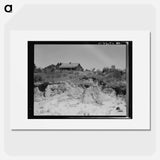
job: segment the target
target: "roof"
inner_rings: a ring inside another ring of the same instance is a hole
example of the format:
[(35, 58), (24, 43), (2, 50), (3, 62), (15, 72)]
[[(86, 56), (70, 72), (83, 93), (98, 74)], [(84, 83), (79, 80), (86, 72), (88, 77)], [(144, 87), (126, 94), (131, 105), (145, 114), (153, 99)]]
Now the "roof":
[(78, 63), (63, 63), (58, 67), (61, 68), (74, 68), (78, 66), (80, 64)]

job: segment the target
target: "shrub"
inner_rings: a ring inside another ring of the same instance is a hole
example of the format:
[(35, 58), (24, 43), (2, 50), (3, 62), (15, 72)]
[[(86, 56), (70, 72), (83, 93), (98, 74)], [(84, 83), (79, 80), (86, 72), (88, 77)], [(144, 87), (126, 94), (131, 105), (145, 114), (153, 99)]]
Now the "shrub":
[(47, 82), (43, 82), (45, 83), (40, 84), (38, 87), (41, 92), (44, 92), (49, 83)]
[(71, 75), (68, 77), (71, 79), (74, 77)]
[(36, 68), (35, 66), (34, 72), (37, 73), (41, 73), (42, 72), (41, 68)]
[(126, 95), (126, 89), (127, 87), (125, 82), (113, 82), (109, 84), (108, 83), (108, 87), (109, 87), (115, 90), (117, 96), (118, 95)]
[(61, 78), (61, 74), (57, 74), (56, 77), (57, 78)]
[(79, 75), (79, 72), (77, 72), (73, 73), (77, 76)]
[(34, 82), (38, 82), (43, 81), (43, 80), (42, 76), (38, 75), (34, 75)]
[(63, 72), (62, 77), (66, 77), (67, 75), (68, 74), (64, 73)]
[(49, 77), (51, 76), (47, 75), (47, 79), (51, 78)]
[(106, 67), (104, 67), (102, 71), (104, 73), (109, 73), (110, 72), (110, 68)]

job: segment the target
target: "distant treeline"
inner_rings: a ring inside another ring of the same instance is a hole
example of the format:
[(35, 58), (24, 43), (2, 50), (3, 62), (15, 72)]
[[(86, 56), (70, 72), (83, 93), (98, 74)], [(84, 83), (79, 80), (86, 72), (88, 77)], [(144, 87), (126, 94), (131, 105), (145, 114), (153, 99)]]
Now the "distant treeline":
[[(46, 67), (42, 68), (37, 67), (34, 63), (34, 73), (38, 73), (43, 72), (47, 73), (54, 72), (58, 70), (59, 70), (59, 66), (63, 63), (59, 62), (61, 63), (57, 63), (56, 65), (52, 64)], [(110, 66), (112, 67), (104, 67), (102, 70), (94, 68), (90, 69), (86, 69), (83, 71), (88, 71), (100, 73), (108, 73), (114, 70), (114, 71), (125, 72), (125, 70), (117, 69), (116, 70), (115, 66)]]

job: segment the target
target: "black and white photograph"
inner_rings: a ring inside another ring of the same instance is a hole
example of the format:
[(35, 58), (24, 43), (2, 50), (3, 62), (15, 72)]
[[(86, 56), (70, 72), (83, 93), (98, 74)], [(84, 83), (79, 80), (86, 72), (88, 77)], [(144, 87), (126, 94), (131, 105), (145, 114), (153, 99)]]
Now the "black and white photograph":
[(132, 118), (132, 41), (28, 41), (28, 119), (41, 118), (60, 118), (87, 118), (85, 119), (93, 118)]

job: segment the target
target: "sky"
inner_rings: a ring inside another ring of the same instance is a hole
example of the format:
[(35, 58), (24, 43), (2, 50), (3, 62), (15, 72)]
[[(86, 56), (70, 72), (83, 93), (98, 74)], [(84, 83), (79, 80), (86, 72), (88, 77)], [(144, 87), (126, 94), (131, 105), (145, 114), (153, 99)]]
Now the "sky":
[(102, 70), (105, 67), (111, 67), (111, 65), (115, 65), (117, 69), (125, 69), (126, 67), (126, 46), (124, 45), (89, 45), (91, 44), (84, 45), (80, 44), (80, 45), (68, 45), (42, 44), (36, 44), (34, 50), (34, 62), (37, 67), (43, 68), (47, 66), (52, 64), (56, 65), (58, 62), (65, 63), (70, 63), (68, 62), (76, 63), (80, 63), (83, 68), (86, 69), (93, 69), (93, 68)]

